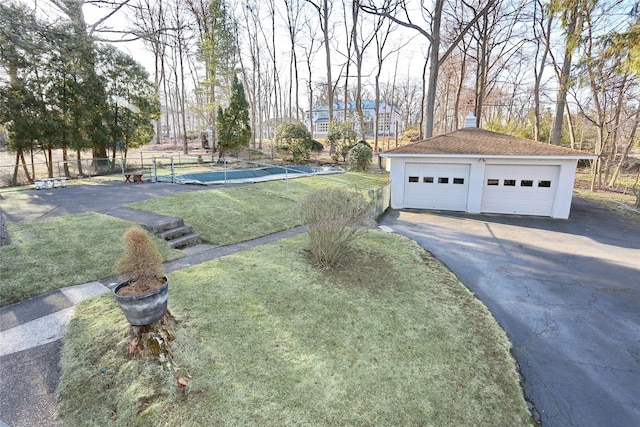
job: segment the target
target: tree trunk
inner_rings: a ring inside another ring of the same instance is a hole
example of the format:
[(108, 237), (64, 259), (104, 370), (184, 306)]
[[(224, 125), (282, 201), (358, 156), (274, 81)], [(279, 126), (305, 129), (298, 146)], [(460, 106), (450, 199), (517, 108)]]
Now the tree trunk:
[(445, 0), (437, 0), (434, 11), (431, 32), (430, 65), (427, 93), (426, 120), (425, 127), (425, 138), (430, 138), (433, 134), (435, 109), (435, 105), (439, 68), (440, 64), (439, 60), (440, 38), (440, 31), (443, 5)]
[[(453, 128), (454, 131), (460, 128), (459, 122), (460, 108), (460, 100), (461, 98), (466, 70), (466, 63), (467, 57), (466, 50), (464, 47), (461, 51), (462, 57), (462, 61), (460, 67), (460, 77), (456, 91), (454, 103), (454, 107)], [(464, 116), (466, 116), (466, 112), (464, 112)]]
[[(547, 19), (547, 24), (543, 32), (545, 47), (541, 58), (539, 67), (534, 70), (535, 75), (534, 90), (534, 140), (540, 141), (540, 123), (541, 119), (540, 102), (540, 90), (547, 57), (550, 50), (550, 38), (552, 23), (552, 16), (550, 15)], [(544, 7), (538, 0), (536, 3), (536, 13), (540, 9), (541, 17), (540, 21), (541, 27), (544, 20)], [(536, 38), (540, 41), (540, 36)], [(536, 62), (534, 66), (539, 66)], [(539, 43), (536, 48), (539, 49)], [(535, 22), (534, 24), (534, 31), (535, 29)]]
[(323, 0), (322, 7), (323, 10), (321, 19), (324, 42), (327, 74), (328, 107), (329, 118), (329, 122), (333, 121), (334, 106), (333, 108), (334, 100), (334, 96), (333, 83), (331, 69), (331, 50), (329, 42), (329, 17), (328, 0)]
[[(556, 112), (552, 135), (551, 142), (554, 145), (560, 145), (563, 123), (563, 116), (565, 109), (566, 97), (570, 80), (571, 65), (572, 59), (573, 47), (570, 41), (568, 39), (565, 47), (564, 58), (559, 81), (559, 85), (556, 103)], [(576, 13), (571, 13), (570, 18), (567, 24), (566, 32), (571, 35), (575, 32), (577, 24), (577, 18)]]
[(608, 184), (609, 187), (614, 187), (617, 180), (630, 151), (634, 144), (635, 140), (635, 136), (640, 125), (640, 108), (638, 108), (635, 115), (634, 120), (634, 124), (630, 135), (623, 151), (622, 156), (617, 165), (614, 171)]
[(425, 138), (425, 106), (426, 102), (427, 86), (425, 81), (426, 77), (427, 68), (429, 63), (429, 57), (428, 55), (423, 66), (422, 77), (422, 84), (421, 101), (420, 116), (419, 137), (421, 140)]
[(64, 176), (68, 178), (70, 178), (70, 172), (68, 162), (68, 154), (67, 149), (68, 148), (64, 147), (62, 152), (63, 158), (63, 164)]

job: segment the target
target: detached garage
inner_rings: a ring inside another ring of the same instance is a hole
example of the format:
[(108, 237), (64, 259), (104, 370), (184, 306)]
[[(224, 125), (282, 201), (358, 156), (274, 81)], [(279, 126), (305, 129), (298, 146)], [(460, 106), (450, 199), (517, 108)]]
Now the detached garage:
[(383, 152), (381, 156), (388, 159), (387, 168), (391, 177), (391, 207), (396, 209), (407, 208), (454, 211), (544, 216), (567, 219), (569, 214), (578, 159), (593, 159), (597, 157), (580, 151), (537, 142), (476, 128), (470, 127)]

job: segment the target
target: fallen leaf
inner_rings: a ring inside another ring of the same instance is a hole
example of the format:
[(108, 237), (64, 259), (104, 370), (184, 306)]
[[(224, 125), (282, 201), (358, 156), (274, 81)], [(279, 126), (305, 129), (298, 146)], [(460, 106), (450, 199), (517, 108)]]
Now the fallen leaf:
[(181, 387), (186, 387), (188, 384), (187, 380), (181, 377), (177, 379), (178, 386)]

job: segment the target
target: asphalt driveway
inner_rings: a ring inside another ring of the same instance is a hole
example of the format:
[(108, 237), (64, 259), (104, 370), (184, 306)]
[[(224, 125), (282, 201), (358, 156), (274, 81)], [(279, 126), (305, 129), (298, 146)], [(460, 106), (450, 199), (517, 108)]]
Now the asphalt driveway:
[(179, 185), (168, 183), (127, 184), (115, 181), (89, 182), (83, 184), (75, 185), (69, 185), (65, 188), (44, 190), (38, 190), (32, 189), (0, 194), (0, 212), (7, 222), (18, 222), (28, 220), (44, 220), (67, 215), (89, 212), (105, 212), (123, 205), (154, 198), (164, 197), (187, 192), (211, 189), (211, 187), (196, 185)]
[(442, 261), (489, 308), (508, 335), (521, 370), (526, 397), (535, 407), (544, 426), (640, 426), (640, 225), (575, 198), (570, 218), (566, 220), (526, 217), (488, 216), (403, 210), (389, 212), (381, 222), (398, 233), (411, 238)]

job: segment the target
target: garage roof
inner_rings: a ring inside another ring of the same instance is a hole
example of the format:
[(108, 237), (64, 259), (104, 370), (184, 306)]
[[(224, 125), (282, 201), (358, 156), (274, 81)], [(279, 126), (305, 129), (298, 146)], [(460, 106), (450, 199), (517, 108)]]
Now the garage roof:
[(563, 157), (584, 159), (591, 158), (595, 160), (596, 156), (582, 151), (538, 142), (478, 128), (464, 128), (459, 130), (395, 148), (382, 153), (383, 157), (390, 157), (412, 155), (424, 156), (437, 155), (511, 156), (516, 157), (526, 156)]

